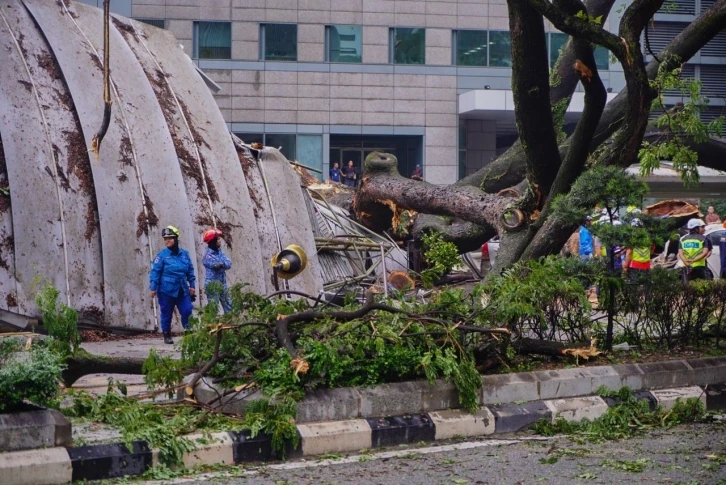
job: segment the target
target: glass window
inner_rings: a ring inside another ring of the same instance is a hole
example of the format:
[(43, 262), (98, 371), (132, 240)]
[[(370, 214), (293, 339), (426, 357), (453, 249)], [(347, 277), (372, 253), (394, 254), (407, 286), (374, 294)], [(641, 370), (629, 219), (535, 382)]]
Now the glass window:
[(326, 27), (327, 61), (331, 62), (352, 63), (362, 63), (362, 26), (349, 26), (335, 25)]
[(164, 29), (165, 27), (165, 20), (163, 19), (148, 19), (140, 18), (135, 20), (160, 28)]
[(297, 24), (265, 24), (261, 26), (262, 31), (261, 56), (262, 60), (275, 61), (297, 61)]
[(297, 160), (296, 145), (296, 134), (265, 134), (265, 145), (275, 148), (279, 148), (285, 157), (289, 160)]
[[(322, 135), (297, 135), (297, 158), (300, 163), (305, 166), (322, 171)], [(322, 174), (320, 173), (311, 171), (310, 173), (322, 181)]]
[(455, 32), (455, 64), (463, 66), (486, 66), (487, 62), (488, 32), (484, 30), (460, 30)]
[(509, 31), (489, 31), (489, 65), (493, 67), (511, 67), (511, 43)]
[(609, 52), (605, 47), (597, 46), (594, 51), (594, 56), (598, 70), (609, 70)]
[(390, 31), (390, 39), (391, 61), (396, 64), (425, 64), (425, 29), (419, 28), (392, 28)]
[(264, 144), (263, 134), (257, 133), (234, 133), (239, 138), (245, 143), (249, 145), (256, 143)]
[(194, 58), (203, 59), (231, 59), (231, 22), (194, 22), (194, 38), (193, 49)]
[(549, 55), (550, 63), (550, 67), (554, 67), (556, 62), (559, 57), (561, 48), (564, 46), (568, 39), (568, 35), (563, 33), (551, 33), (550, 36)]

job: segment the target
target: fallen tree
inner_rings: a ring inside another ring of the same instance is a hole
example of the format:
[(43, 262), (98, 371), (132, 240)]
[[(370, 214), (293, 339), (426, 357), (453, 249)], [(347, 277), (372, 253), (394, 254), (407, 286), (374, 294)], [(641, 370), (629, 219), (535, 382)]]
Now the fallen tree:
[[(397, 210), (413, 209), (420, 212), (413, 229), (413, 236), (419, 240), (426, 231), (436, 230), (455, 243), (462, 252), (475, 249), (496, 232), (503, 236), (497, 267), (506, 267), (521, 259), (535, 258), (558, 251), (577, 225), (552, 221), (550, 201), (569, 190), (573, 183), (588, 167), (602, 165), (626, 167), (638, 162), (643, 140), (669, 144), (677, 139), (679, 147), (689, 148), (699, 155), (699, 164), (723, 170), (726, 157), (726, 145), (714, 138), (696, 139), (684, 137), (678, 124), (649, 125), (651, 102), (658, 97), (668, 75), (684, 63), (726, 26), (726, 0), (717, 1), (685, 29), (646, 65), (640, 38), (649, 21), (662, 4), (661, 0), (635, 1), (624, 11), (617, 36), (605, 30), (597, 18), (606, 18), (614, 2), (610, 0), (590, 0), (586, 5), (577, 0), (550, 3), (543, 0), (510, 0), (508, 4), (512, 39), (512, 86), (519, 139), (509, 150), (478, 172), (450, 186), (441, 187), (400, 177), (390, 155), (372, 154), (364, 165), (361, 184), (355, 196), (354, 207), (357, 217), (379, 231)], [(623, 66), (627, 86), (605, 107), (606, 93), (598, 74), (592, 53), (593, 43), (607, 48)], [(545, 18), (571, 37), (561, 53), (551, 78), (548, 69), (543, 22)], [(573, 134), (562, 141), (562, 117), (578, 81), (585, 89), (585, 110)], [(513, 193), (520, 195), (516, 201), (502, 200)], [(497, 194), (512, 188), (506, 196)]]

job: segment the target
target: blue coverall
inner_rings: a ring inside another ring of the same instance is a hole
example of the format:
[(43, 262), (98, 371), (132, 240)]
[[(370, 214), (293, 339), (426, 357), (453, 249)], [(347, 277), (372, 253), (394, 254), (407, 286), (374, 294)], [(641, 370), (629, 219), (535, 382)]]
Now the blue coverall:
[(205, 280), (205, 287), (212, 281), (220, 282), (224, 286), (224, 291), (219, 300), (216, 296), (209, 299), (219, 301), (225, 313), (231, 311), (231, 301), (226, 280), (226, 270), (230, 269), (232, 265), (231, 261), (227, 255), (220, 249), (213, 249), (208, 247), (205, 252), (203, 258), (203, 264), (206, 269)]
[(171, 330), (171, 322), (175, 305), (180, 313), (182, 326), (186, 329), (192, 310), (192, 305), (189, 288), (195, 288), (196, 279), (192, 261), (187, 251), (179, 247), (176, 253), (167, 247), (157, 254), (152, 264), (150, 275), (150, 289), (157, 292), (161, 315), (161, 331), (168, 334)]

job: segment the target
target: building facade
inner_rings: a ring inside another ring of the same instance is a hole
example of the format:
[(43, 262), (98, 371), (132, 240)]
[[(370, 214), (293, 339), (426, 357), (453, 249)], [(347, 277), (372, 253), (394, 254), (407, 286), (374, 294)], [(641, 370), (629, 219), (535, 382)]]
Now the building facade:
[[(375, 149), (393, 153), (399, 158), (399, 171), (407, 176), (420, 164), (426, 181), (446, 185), (483, 167), (516, 140), (511, 83), (509, 21), (505, 0), (111, 0), (113, 11), (171, 30), (195, 62), (221, 89), (214, 95), (231, 130), (247, 142), (258, 142), (281, 148), (285, 155), (326, 174), (335, 161), (343, 165), (352, 160), (358, 171), (366, 155)], [(704, 92), (711, 97), (711, 108), (705, 116), (716, 116), (723, 111), (726, 92), (726, 32), (722, 32), (685, 69), (704, 82)], [(655, 51), (669, 41), (714, 0), (677, 0), (676, 7), (657, 15), (649, 34)], [(604, 49), (596, 49), (596, 60), (610, 98), (624, 87), (622, 71)], [(554, 62), (567, 36), (546, 24), (550, 64)], [(582, 93), (576, 93), (565, 120), (574, 123), (582, 109)], [(619, 14), (613, 12), (612, 30), (617, 29)], [(83, 0), (89, 4), (101, 6), (104, 0)]]

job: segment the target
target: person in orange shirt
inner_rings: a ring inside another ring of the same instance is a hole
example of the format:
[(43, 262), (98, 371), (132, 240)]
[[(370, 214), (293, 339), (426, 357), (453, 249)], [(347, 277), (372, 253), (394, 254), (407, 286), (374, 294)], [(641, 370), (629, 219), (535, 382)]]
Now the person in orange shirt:
[[(636, 283), (641, 282), (647, 278), (651, 267), (651, 254), (655, 247), (653, 243), (647, 246), (631, 247), (626, 248), (626, 252), (625, 261), (623, 265), (623, 272), (624, 276), (628, 276), (630, 281)], [(631, 220), (631, 225), (635, 227), (642, 227), (642, 223), (638, 218)]]

